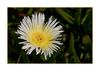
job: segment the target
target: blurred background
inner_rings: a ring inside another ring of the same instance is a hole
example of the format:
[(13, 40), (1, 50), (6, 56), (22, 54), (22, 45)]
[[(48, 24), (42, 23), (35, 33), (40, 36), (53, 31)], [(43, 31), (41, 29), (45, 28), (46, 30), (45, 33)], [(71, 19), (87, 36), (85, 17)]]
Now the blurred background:
[[(92, 34), (92, 8), (82, 8), (78, 7), (80, 8), (8, 8), (8, 40), (8, 59), (8, 63), (92, 63), (93, 59), (93, 55), (92, 38), (93, 37)], [(24, 16), (30, 16), (36, 12), (39, 12), (44, 13), (46, 18), (45, 21), (47, 21), (50, 16), (54, 16), (53, 17), (58, 19), (56, 20), (61, 22), (59, 23), (63, 26), (64, 34), (63, 32), (62, 42), (64, 43), (58, 51), (59, 52), (54, 52), (54, 54), (47, 60), (44, 59), (44, 56), (40, 55), (36, 55), (36, 53), (34, 50), (31, 55), (26, 55), (26, 52), (20, 48), (24, 45), (19, 45), (18, 43), (23, 40), (18, 39), (18, 36), (20, 35), (16, 35), (15, 32), (20, 24), (20, 20), (21, 22)]]

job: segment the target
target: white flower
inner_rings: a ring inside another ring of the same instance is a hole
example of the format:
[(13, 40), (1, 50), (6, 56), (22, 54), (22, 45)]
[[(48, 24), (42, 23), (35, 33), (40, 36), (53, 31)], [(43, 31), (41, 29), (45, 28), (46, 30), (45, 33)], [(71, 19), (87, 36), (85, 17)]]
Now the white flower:
[(62, 27), (62, 26), (57, 24), (60, 23), (56, 21), (58, 20), (56, 19), (53, 20), (53, 17), (51, 16), (48, 21), (48, 22), (45, 23), (44, 20), (45, 22), (45, 15), (41, 13), (36, 13), (32, 15), (32, 19), (30, 19), (29, 15), (28, 17), (24, 17), (24, 18), (21, 23), (21, 26), (20, 24), (16, 33), (20, 35), (21, 36), (17, 38), (25, 40), (24, 41), (19, 43), (19, 44), (23, 44), (24, 46), (21, 48), (26, 50), (24, 51), (27, 51), (27, 54), (32, 54), (30, 53), (34, 50), (36, 50), (36, 54), (40, 54), (38, 53), (44, 54), (45, 59), (47, 59), (47, 56), (51, 57), (51, 53), (52, 55), (55, 50), (56, 53), (58, 49), (60, 49), (59, 45), (62, 45), (61, 40), (60, 40), (62, 36), (61, 33), (63, 32)]

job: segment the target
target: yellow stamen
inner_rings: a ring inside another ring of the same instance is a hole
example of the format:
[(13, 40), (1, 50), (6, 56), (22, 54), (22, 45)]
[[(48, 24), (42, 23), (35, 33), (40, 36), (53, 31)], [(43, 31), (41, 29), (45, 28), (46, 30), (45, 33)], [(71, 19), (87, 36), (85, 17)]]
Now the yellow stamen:
[(50, 48), (48, 46), (50, 45), (52, 38), (52, 34), (51, 36), (50, 32), (46, 32), (41, 29), (39, 29), (33, 32), (32, 30), (28, 36), (28, 39), (30, 43), (43, 49)]

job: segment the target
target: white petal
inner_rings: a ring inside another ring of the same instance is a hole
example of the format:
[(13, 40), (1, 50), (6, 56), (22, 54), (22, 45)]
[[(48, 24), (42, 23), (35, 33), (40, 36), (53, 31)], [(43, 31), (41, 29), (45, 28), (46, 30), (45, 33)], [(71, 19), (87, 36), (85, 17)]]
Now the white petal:
[[(50, 48), (52, 51), (53, 51), (57, 52), (57, 50), (55, 50), (55, 48), (52, 44)], [(52, 53), (53, 53), (53, 52), (52, 52)]]
[(44, 14), (41, 14), (41, 20), (42, 18), (41, 23), (44, 23), (45, 18)]
[[(49, 26), (49, 27), (53, 27), (56, 26), (59, 22), (56, 23), (57, 19), (55, 19)], [(55, 26), (53, 26), (53, 25), (54, 25)]]
[(21, 42), (18, 43), (20, 44), (27, 45), (30, 44), (25, 41)]
[(49, 53), (48, 48), (46, 51), (48, 57)]
[(27, 40), (25, 36), (19, 36), (21, 37), (17, 37), (20, 39)]
[(62, 28), (62, 26), (60, 25), (56, 27), (55, 26), (54, 30), (61, 30)]
[(38, 20), (37, 13), (35, 13), (35, 14), (34, 18), (35, 16), (34, 20), (35, 24), (38, 24)]
[(36, 55), (38, 55), (40, 53), (41, 49), (38, 49), (37, 53), (36, 51)]
[(49, 47), (49, 50), (51, 54), (53, 54), (53, 50), (55, 50), (51, 47)]
[(44, 14), (39, 13), (38, 18), (38, 23), (41, 29), (44, 25), (44, 21), (45, 17)]
[(21, 25), (25, 28), (26, 28), (28, 32), (29, 28), (29, 27), (27, 23), (27, 17), (24, 17), (23, 21), (22, 19), (22, 24)]
[(56, 33), (58, 32), (54, 33), (51, 34), (55, 34), (53, 36), (53, 39), (58, 39), (56, 38), (61, 37), (60, 33)]
[(20, 30), (21, 31), (17, 30), (16, 34), (19, 34), (24, 36), (28, 35), (26, 33)]
[(49, 19), (49, 21), (45, 24), (45, 28), (44, 31), (48, 31), (48, 28), (50, 28), (50, 25), (52, 21), (52, 15)]
[(28, 45), (26, 45), (22, 47), (22, 49), (26, 49), (26, 50), (30, 48), (32, 46)]
[(39, 51), (38, 46), (36, 49), (36, 55), (37, 55)]
[(38, 23), (41, 24), (42, 20), (41, 21), (42, 16), (41, 18), (41, 13), (39, 13), (38, 16)]
[(49, 47), (48, 50), (48, 54), (50, 58), (51, 56), (51, 55), (53, 52)]
[(27, 19), (27, 23), (29, 27), (30, 30), (32, 27), (32, 23), (30, 18), (29, 17), (28, 15)]
[(35, 21), (34, 23), (35, 17), (32, 13), (32, 28), (36, 27), (35, 26)]
[(27, 51), (26, 55), (27, 54), (31, 54), (31, 52), (36, 48), (32, 47)]
[(47, 55), (45, 51), (44, 54), (45, 60), (47, 60)]
[(48, 23), (47, 24), (48, 27), (51, 23), (52, 21), (52, 15), (49, 19)]
[(57, 45), (53, 44), (56, 48), (60, 49), (61, 48)]
[(63, 44), (59, 41), (56, 40), (52, 41), (52, 43), (61, 45)]
[(21, 25), (19, 28), (21, 30), (27, 33), (28, 31), (27, 27), (21, 22), (20, 21)]
[(44, 52), (44, 50), (42, 48), (41, 54), (45, 53)]
[(53, 26), (52, 24), (52, 28), (55, 28), (56, 26), (59, 22), (56, 22)]
[(51, 57), (51, 53), (49, 51), (49, 57)]
[(52, 44), (52, 46), (50, 46), (54, 49), (53, 50), (57, 52), (58, 48), (56, 47)]

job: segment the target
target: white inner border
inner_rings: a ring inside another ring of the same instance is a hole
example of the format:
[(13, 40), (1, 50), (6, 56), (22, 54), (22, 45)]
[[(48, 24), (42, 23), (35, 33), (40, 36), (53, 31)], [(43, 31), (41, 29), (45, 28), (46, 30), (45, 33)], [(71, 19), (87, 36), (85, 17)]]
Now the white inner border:
[[(67, 70), (68, 71), (73, 70), (71, 71), (78, 70), (76, 71), (81, 70), (81, 71), (88, 70), (100, 70), (99, 68), (100, 66), (99, 67), (100, 59), (100, 55), (99, 55), (100, 53), (99, 48), (100, 50), (99, 43), (100, 45), (99, 39), (100, 41), (100, 34), (98, 33), (100, 33), (99, 29), (100, 31), (99, 25), (100, 27), (99, 19), (100, 21), (100, 13), (99, 2), (100, 4), (99, 0), (98, 1), (94, 0), (59, 0), (61, 1), (57, 0), (0, 0), (0, 69), (5, 71), (8, 70), (16, 70), (14, 71), (22, 70), (26, 71), (29, 70), (27, 71), (36, 70), (41, 71), (41, 70), (45, 71), (49, 70), (51, 71), (51, 69), (54, 70), (59, 71), (63, 71)], [(7, 39), (8, 41), (7, 36), (7, 8), (10, 7), (93, 7), (93, 64), (41, 64), (43, 65), (39, 64), (7, 64)]]

